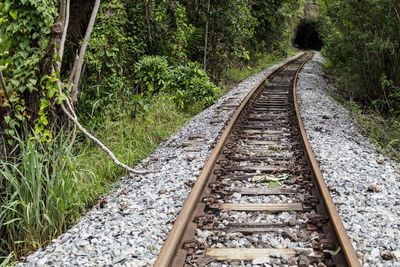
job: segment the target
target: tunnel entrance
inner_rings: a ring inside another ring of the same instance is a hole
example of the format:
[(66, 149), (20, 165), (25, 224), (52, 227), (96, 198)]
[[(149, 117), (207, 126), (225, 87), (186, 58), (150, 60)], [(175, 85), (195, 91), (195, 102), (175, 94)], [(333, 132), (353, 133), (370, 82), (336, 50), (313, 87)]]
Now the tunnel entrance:
[(323, 43), (322, 37), (320, 35), (317, 29), (317, 23), (314, 21), (304, 20), (303, 19), (297, 27), (294, 42), (294, 46), (298, 48), (302, 49), (321, 50)]

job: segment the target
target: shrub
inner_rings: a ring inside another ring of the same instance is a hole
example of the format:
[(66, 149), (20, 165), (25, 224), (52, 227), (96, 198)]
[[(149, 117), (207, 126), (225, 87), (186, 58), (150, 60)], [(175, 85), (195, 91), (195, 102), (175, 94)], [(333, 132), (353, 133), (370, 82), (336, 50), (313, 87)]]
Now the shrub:
[(145, 56), (135, 64), (135, 71), (136, 77), (135, 81), (139, 88), (139, 92), (152, 96), (153, 95), (166, 90), (170, 86), (172, 73), (166, 57), (158, 56)]
[(184, 65), (178, 65), (172, 68), (165, 57), (155, 56), (144, 56), (135, 66), (136, 76), (135, 80), (140, 89), (139, 92), (141, 92), (146, 96), (153, 96), (160, 93), (169, 95), (173, 100), (178, 108), (182, 110), (189, 110), (193, 105), (202, 108), (210, 106), (217, 98), (220, 94), (220, 89), (211, 82), (206, 72), (196, 63), (190, 62)]
[(379, 108), (386, 113), (394, 106), (390, 102), (396, 102), (396, 91), (400, 84), (400, 56), (398, 11), (400, 7), (394, 1), (374, 0), (351, 1), (333, 0), (319, 0), (321, 11), (322, 32), (324, 39), (324, 53), (332, 63), (334, 71), (340, 78), (343, 87), (360, 102), (367, 104), (377, 100), (382, 104)]
[(199, 64), (193, 63), (189, 63), (185, 65), (180, 65), (176, 67), (173, 71), (172, 82), (171, 87), (172, 91), (171, 94), (177, 106), (181, 109), (187, 109), (193, 104), (200, 103), (203, 108), (212, 105), (220, 94), (220, 89), (211, 82), (206, 72), (200, 68)]

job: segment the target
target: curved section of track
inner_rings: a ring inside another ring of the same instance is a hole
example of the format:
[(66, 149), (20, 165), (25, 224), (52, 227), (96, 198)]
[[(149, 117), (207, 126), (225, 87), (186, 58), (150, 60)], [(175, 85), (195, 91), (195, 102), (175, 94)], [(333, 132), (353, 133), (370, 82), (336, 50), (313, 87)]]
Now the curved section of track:
[(324, 182), (306, 135), (300, 116), (295, 91), (297, 76), (303, 65), (310, 58), (310, 54), (306, 53), (286, 64), (267, 77), (265, 81), (254, 88), (238, 109), (228, 124), (192, 190), (174, 225), (154, 266), (241, 266), (247, 262), (276, 265), (323, 266), (361, 266), (353, 249)]

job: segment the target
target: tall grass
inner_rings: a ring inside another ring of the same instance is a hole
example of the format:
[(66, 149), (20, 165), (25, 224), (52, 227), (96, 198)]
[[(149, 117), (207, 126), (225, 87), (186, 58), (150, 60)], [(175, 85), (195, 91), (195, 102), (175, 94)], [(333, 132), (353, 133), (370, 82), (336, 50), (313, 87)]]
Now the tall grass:
[(387, 155), (396, 159), (400, 161), (400, 119), (395, 116), (387, 117), (383, 117), (378, 108), (373, 109), (373, 106), (364, 109), (357, 103), (353, 101), (347, 101), (341, 100), (350, 110), (352, 115), (356, 120), (363, 130), (364, 134), (368, 136), (371, 141)]
[(55, 137), (53, 144), (42, 144), (33, 138), (16, 138), (18, 153), (18, 157), (10, 158), (0, 161), (0, 232), (2, 237), (0, 241), (1, 256), (6, 256), (12, 251), (18, 256), (38, 248), (65, 230), (65, 226), (79, 216), (79, 204), (76, 200), (77, 170), (73, 168), (75, 161), (68, 145), (69, 136), (62, 132)]
[[(72, 147), (72, 139), (70, 135), (60, 131), (51, 144), (42, 144), (34, 138), (16, 138), (18, 156), (13, 158), (7, 158), (0, 160), (0, 230), (1, 237), (0, 244), (0, 266), (11, 262), (32, 251), (47, 244), (51, 240), (62, 233), (74, 223), (86, 208), (94, 204), (101, 195), (107, 192), (114, 181), (124, 173), (121, 169), (117, 168), (99, 148), (79, 136)], [(104, 113), (94, 119), (96, 126), (96, 133), (115, 153), (122, 160), (132, 166), (152, 152), (157, 145), (184, 124), (191, 116), (179, 112), (172, 101), (164, 97), (159, 97), (141, 107), (139, 114), (131, 114), (132, 107), (130, 101), (108, 107)]]

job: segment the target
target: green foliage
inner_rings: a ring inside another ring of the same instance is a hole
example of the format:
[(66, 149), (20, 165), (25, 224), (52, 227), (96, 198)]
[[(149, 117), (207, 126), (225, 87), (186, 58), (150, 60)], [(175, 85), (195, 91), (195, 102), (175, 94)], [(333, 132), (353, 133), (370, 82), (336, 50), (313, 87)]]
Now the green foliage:
[(178, 1), (152, 0), (141, 1), (139, 0), (132, 1), (122, 0), (126, 7), (129, 24), (127, 31), (129, 36), (133, 37), (132, 48), (137, 57), (146, 54), (154, 54), (171, 57), (177, 60), (186, 60), (188, 55), (189, 41), (195, 30), (192, 25), (188, 22), (185, 6)]
[[(208, 34), (208, 43), (206, 48), (208, 56), (207, 69), (214, 80), (218, 81), (222, 78), (225, 68), (232, 63), (239, 61), (244, 61), (249, 60), (249, 46), (251, 38), (254, 36), (254, 28), (256, 24), (256, 20), (251, 14), (251, 7), (247, 1), (243, 0), (231, 0), (227, 1), (210, 1), (210, 12), (207, 14), (206, 0), (201, 4), (196, 1), (189, 1), (189, 10), (196, 13), (191, 14), (192, 17), (199, 17), (198, 10), (200, 9), (203, 15), (198, 18), (194, 19), (197, 25), (202, 32), (202, 39), (205, 40), (205, 29), (207, 21), (209, 25)], [(204, 52), (204, 41), (202, 41), (199, 48), (203, 53), (198, 55), (198, 61), (202, 60)], [(198, 7), (198, 5), (204, 5)]]
[(84, 206), (77, 202), (75, 190), (77, 185), (77, 171), (74, 167), (75, 162), (68, 145), (69, 137), (61, 132), (55, 139), (53, 143), (48, 145), (36, 141), (36, 138), (25, 137), (21, 138), (16, 138), (18, 154), (16, 157), (1, 161), (0, 180), (1, 193), (0, 198), (0, 231), (2, 235), (0, 246), (0, 256), (7, 256), (9, 252), (14, 252), (18, 256), (40, 247), (64, 231), (71, 221), (75, 220)]
[(383, 75), (380, 81), (380, 85), (383, 91), (384, 95), (383, 99), (380, 99), (375, 102), (378, 102), (380, 107), (385, 106), (387, 105), (390, 115), (394, 116), (395, 117), (400, 117), (400, 85), (396, 85), (394, 81), (390, 79), (385, 75)]
[(226, 83), (229, 85), (233, 83), (237, 83), (250, 76), (263, 70), (280, 61), (281, 61), (289, 55), (295, 55), (295, 50), (290, 50), (286, 52), (288, 53), (283, 55), (279, 54), (271, 54), (267, 53), (261, 54), (254, 56), (253, 62), (247, 66), (231, 67), (227, 69), (226, 77), (224, 81)]
[[(211, 33), (215, 39), (217, 49), (227, 49), (228, 55), (226, 55), (234, 58), (231, 59), (249, 59), (247, 43), (253, 37), (256, 20), (251, 14), (251, 8), (247, 3), (247, 1), (239, 0), (241, 1), (234, 0), (236, 1), (223, 1), (212, 3), (211, 11), (212, 10), (210, 18), (212, 23), (211, 28)], [(212, 53), (218, 54), (218, 50)]]
[[(96, 118), (92, 123), (96, 130), (97, 135), (116, 155), (122, 161), (132, 165), (137, 163), (148, 155), (156, 148), (158, 144), (177, 130), (191, 117), (185, 113), (180, 112), (170, 98), (163, 96), (159, 96), (151, 101), (134, 102), (129, 99), (122, 99), (118, 106), (111, 106), (104, 111), (101, 118)], [(84, 142), (79, 149), (80, 153), (76, 156), (77, 162), (77, 169), (86, 169), (94, 173), (95, 179), (91, 180), (84, 190), (94, 201), (100, 193), (106, 192), (109, 185), (123, 174), (123, 171), (112, 162), (108, 158), (99, 148), (88, 142)], [(131, 113), (136, 109), (137, 112), (136, 115)]]
[(323, 26), (324, 44), (325, 44), (324, 53), (332, 63), (335, 73), (339, 75), (342, 85), (349, 95), (353, 95), (357, 99), (366, 104), (378, 100), (380, 105), (379, 110), (388, 112), (396, 99), (396, 91), (400, 84), (400, 44), (399, 40), (400, 32), (399, 22), (400, 3), (396, 1), (370, 0), (355, 1), (333, 0), (325, 1), (321, 0), (320, 4), (322, 13), (321, 22)]
[(168, 63), (167, 58), (158, 56), (145, 56), (135, 64), (136, 76), (136, 82), (139, 87), (141, 92), (148, 96), (153, 96), (160, 93), (168, 94), (176, 104), (179, 109), (183, 110), (187, 110), (193, 105), (198, 105), (203, 108), (211, 105), (220, 94), (220, 89), (212, 83), (206, 73), (202, 70), (198, 64), (190, 62), (184, 65), (170, 66)]
[(220, 95), (220, 88), (215, 86), (210, 80), (206, 72), (196, 63), (188, 63), (185, 65), (179, 65), (173, 69), (172, 76), (172, 81), (169, 92), (173, 97), (174, 101), (180, 109), (184, 110), (196, 104), (200, 105), (200, 108), (208, 107), (214, 103)]
[[(39, 1), (39, 0), (5, 0), (0, 3), (0, 68), (3, 72), (6, 79), (10, 97), (10, 103), (5, 103), (11, 107), (8, 122), (8, 131), (19, 125), (26, 120), (31, 112), (27, 107), (28, 104), (34, 101), (27, 96), (38, 91), (40, 67), (40, 61), (44, 57), (50, 33), (56, 14), (56, 1), (52, 0)], [(47, 92), (42, 93), (38, 92), (46, 97)]]
[(170, 56), (175, 59), (180, 61), (187, 60), (189, 41), (191, 37), (195, 30), (195, 29), (192, 25), (188, 23), (187, 18), (186, 11), (185, 7), (178, 2), (176, 2), (175, 13), (175, 21), (176, 29), (172, 32), (172, 36), (171, 40), (168, 44), (168, 48), (171, 52), (170, 51)]
[(151, 96), (160, 92), (164, 92), (170, 87), (171, 83), (172, 74), (172, 70), (170, 66), (166, 57), (156, 56), (145, 56), (135, 64), (135, 69), (136, 77), (135, 81), (145, 95)]
[(255, 28), (255, 38), (252, 39), (253, 54), (262, 51), (278, 51), (282, 50), (285, 51), (290, 45), (294, 35), (295, 27), (303, 16), (304, 0), (300, 1), (296, 0), (283, 0), (265, 1), (259, 0), (253, 2), (252, 9), (252, 16), (257, 19), (257, 25)]
[(130, 64), (133, 62), (130, 59), (130, 54), (132, 40), (131, 36), (126, 35), (126, 29), (128, 26), (128, 21), (126, 11), (120, 0), (109, 0), (101, 4), (100, 8), (89, 44), (89, 48), (86, 55), (87, 69), (88, 74), (84, 77), (83, 86), (80, 97), (79, 108), (81, 112), (92, 114), (99, 112), (106, 106), (122, 95), (129, 95), (128, 78), (131, 72)]
[[(89, 142), (75, 142), (76, 146), (71, 148), (72, 133), (61, 132), (55, 136), (51, 144), (39, 143), (36, 138), (16, 138), (18, 154), (16, 157), (0, 161), (0, 232), (2, 237), (0, 243), (0, 259), (8, 262), (44, 245), (70, 227), (79, 217), (86, 207), (94, 205), (99, 197), (110, 189), (111, 184), (124, 173), (99, 149)], [(123, 102), (117, 107), (106, 109), (101, 121), (95, 123), (102, 126), (97, 129), (97, 135), (125, 162), (135, 164), (151, 153), (158, 144), (184, 124), (190, 118), (177, 110), (173, 102), (167, 98), (160, 97), (143, 111), (142, 116), (133, 119), (130, 111), (134, 109), (131, 101)]]
[(0, 65), (4, 72), (5, 76), (9, 78), (8, 81), (9, 90), (16, 93), (23, 92), (27, 90), (32, 91), (36, 89), (37, 79), (38, 64), (46, 49), (51, 27), (53, 24), (54, 18), (56, 14), (55, 1), (51, 0), (42, 1), (34, 0), (26, 0), (22, 1), (18, 0), (4, 0), (0, 5), (0, 34), (1, 38), (0, 47)]

